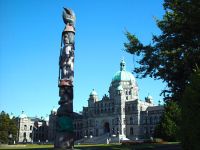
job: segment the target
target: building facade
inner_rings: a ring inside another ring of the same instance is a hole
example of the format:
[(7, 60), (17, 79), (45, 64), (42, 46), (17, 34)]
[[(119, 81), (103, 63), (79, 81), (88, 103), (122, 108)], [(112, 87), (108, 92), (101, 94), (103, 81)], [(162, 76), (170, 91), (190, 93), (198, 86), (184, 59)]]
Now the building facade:
[(25, 143), (42, 142), (47, 142), (48, 140), (48, 120), (44, 118), (32, 117), (28, 117), (22, 110), (22, 114), (17, 118), (18, 132), (18, 137), (17, 142), (20, 143)]
[(116, 73), (112, 79), (109, 89), (109, 95), (105, 95), (101, 100), (99, 100), (97, 92), (94, 90), (90, 93), (88, 101), (88, 107), (83, 107), (82, 133), (82, 137), (95, 136), (101, 136), (105, 134), (114, 135), (118, 135), (121, 139), (126, 138), (133, 139), (149, 137), (153, 136), (154, 130), (156, 125), (158, 124), (163, 111), (163, 106), (155, 106), (153, 102), (153, 98), (151, 96), (147, 96), (144, 101), (140, 100), (138, 94), (138, 86), (135, 78), (132, 73), (126, 71), (126, 64), (123, 59), (120, 64), (120, 71), (116, 72)]

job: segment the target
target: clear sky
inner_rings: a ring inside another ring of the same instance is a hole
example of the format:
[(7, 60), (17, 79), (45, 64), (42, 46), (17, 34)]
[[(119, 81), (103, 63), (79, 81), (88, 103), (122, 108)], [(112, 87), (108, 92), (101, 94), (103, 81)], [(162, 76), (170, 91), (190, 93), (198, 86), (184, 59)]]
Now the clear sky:
[[(128, 41), (123, 33), (127, 30), (137, 35), (140, 40), (146, 44), (150, 43), (153, 34), (160, 35), (160, 31), (156, 25), (154, 17), (161, 19), (164, 12), (162, 4), (163, 1), (155, 0), (76, 0), (1, 0), (0, 3), (0, 111), (4, 110), (9, 113), (13, 112), (17, 117), (23, 109), (28, 116), (46, 116), (54, 106), (58, 109), (58, 103), (59, 99), (57, 82), (58, 78), (58, 63), (61, 35), (64, 25), (61, 15), (64, 7), (68, 7), (74, 10), (77, 20), (76, 19), (75, 52), (75, 74), (74, 97), (74, 111), (81, 111), (83, 106), (87, 106), (87, 102), (89, 95), (93, 88), (97, 91), (100, 100), (104, 94), (108, 94), (108, 90), (113, 76), (119, 69), (120, 60), (124, 57), (126, 62), (128, 71), (132, 71), (135, 63), (133, 56), (123, 51), (124, 48), (123, 43)], [(144, 100), (148, 93), (154, 98), (155, 103), (163, 98), (158, 95), (165, 86), (161, 81), (155, 81), (149, 78), (144, 79), (137, 79), (139, 90), (140, 99)]]

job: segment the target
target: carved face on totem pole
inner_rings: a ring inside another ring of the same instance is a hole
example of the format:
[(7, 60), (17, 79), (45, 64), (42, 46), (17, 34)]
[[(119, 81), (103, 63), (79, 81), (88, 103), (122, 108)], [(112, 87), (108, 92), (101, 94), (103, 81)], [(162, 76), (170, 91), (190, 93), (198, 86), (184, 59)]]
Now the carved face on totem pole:
[(60, 63), (61, 75), (61, 79), (62, 79), (68, 82), (68, 83), (73, 85), (74, 71), (74, 43), (75, 29), (74, 25), (75, 19), (75, 15), (73, 11), (69, 9), (65, 8), (64, 7), (63, 16), (63, 20), (66, 25), (65, 26), (64, 30), (62, 34), (62, 38), (64, 46), (63, 46), (60, 58)]

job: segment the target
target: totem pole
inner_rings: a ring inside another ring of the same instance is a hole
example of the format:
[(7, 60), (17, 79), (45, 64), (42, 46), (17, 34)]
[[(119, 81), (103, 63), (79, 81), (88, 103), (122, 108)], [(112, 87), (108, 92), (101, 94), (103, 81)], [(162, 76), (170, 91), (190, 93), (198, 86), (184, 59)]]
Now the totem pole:
[(58, 81), (59, 93), (60, 99), (58, 103), (60, 106), (57, 111), (56, 130), (56, 136), (54, 144), (54, 148), (57, 149), (73, 149), (74, 144), (73, 127), (73, 90), (74, 68), (74, 52), (75, 48), (74, 46), (75, 26), (74, 27), (75, 19), (75, 15), (73, 11), (67, 8), (64, 8), (63, 15), (63, 20), (65, 24), (65, 27), (63, 33), (62, 31), (61, 47), (59, 61), (59, 77)]

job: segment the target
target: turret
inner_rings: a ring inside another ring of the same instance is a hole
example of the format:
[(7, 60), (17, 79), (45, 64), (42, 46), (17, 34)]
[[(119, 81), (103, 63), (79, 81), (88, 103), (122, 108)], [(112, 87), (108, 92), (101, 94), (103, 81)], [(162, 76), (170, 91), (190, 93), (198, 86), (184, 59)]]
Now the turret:
[(98, 100), (98, 96), (97, 92), (93, 89), (91, 93), (90, 94), (88, 101), (88, 105), (89, 107), (93, 107), (95, 102), (99, 101)]
[(153, 104), (153, 100), (152, 96), (148, 95), (149, 96), (145, 97), (145, 101), (148, 103)]

